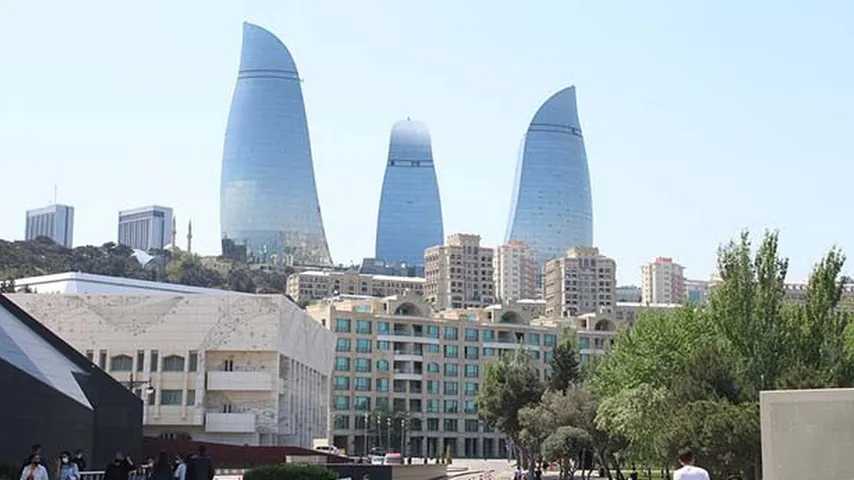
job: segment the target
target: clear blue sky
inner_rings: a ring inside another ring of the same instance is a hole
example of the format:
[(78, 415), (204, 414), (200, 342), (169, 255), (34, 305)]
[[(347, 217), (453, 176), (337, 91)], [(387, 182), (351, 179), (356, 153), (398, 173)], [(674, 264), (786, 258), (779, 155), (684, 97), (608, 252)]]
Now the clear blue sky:
[(746, 227), (758, 233), (766, 227), (781, 229), (783, 253), (791, 257), (791, 280), (802, 280), (822, 253), (836, 243), (854, 256), (854, 229), (850, 209), (854, 151), (854, 6), (853, 2), (727, 1), (555, 1), (549, 2), (429, 1), (112, 2), (0, 1), (0, 181), (4, 197), (0, 215), (0, 239), (22, 239), (25, 210), (51, 202), (54, 184), (59, 184), (59, 201), (76, 207), (75, 245), (115, 240), (117, 210), (154, 203), (175, 207), (182, 238), (192, 217), (196, 250), (205, 254), (219, 253), (218, 194), (223, 137), (238, 65), (242, 21), (249, 20), (273, 31), (291, 49), (301, 73), (324, 223), (335, 262), (346, 263), (372, 255), (379, 196), (391, 125), (405, 115), (425, 121), (431, 129), (447, 232), (478, 232), (488, 246), (503, 240), (518, 145), (534, 111), (553, 91), (575, 84), (592, 178), (595, 244), (617, 260), (620, 283), (638, 283), (640, 264), (655, 256), (671, 256), (687, 267), (688, 277), (705, 279), (713, 270), (717, 246)]

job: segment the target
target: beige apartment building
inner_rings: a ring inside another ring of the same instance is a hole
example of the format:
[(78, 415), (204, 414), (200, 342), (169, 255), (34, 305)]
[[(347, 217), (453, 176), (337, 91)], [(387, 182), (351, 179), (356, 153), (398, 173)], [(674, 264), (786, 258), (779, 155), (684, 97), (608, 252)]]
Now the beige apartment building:
[(545, 315), (549, 317), (567, 318), (579, 316), (588, 313), (607, 313), (613, 311), (616, 301), (616, 264), (614, 260), (599, 253), (598, 247), (574, 247), (569, 249), (564, 257), (554, 259), (546, 262), (544, 279)]
[(659, 304), (684, 303), (685, 299), (685, 290), (684, 267), (674, 262), (671, 257), (657, 257), (652, 262), (642, 266), (642, 303)]
[(447, 237), (446, 244), (430, 247), (425, 252), (425, 280), (424, 297), (436, 310), (485, 307), (496, 303), (493, 266), (494, 249), (480, 246), (480, 236), (468, 234), (453, 234)]
[(287, 282), (287, 292), (296, 302), (304, 302), (326, 298), (338, 295), (361, 295), (379, 297), (403, 294), (407, 292), (412, 292), (422, 295), (424, 290), (425, 278), (366, 274), (350, 271), (306, 271), (289, 275)]
[(143, 427), (145, 435), (239, 445), (292, 446), (311, 447), (313, 437), (326, 437), (329, 408), (329, 385), (336, 337), (282, 295), (175, 294), (154, 292), (147, 294), (80, 295), (76, 294), (12, 294), (7, 297), (119, 381), (127, 384), (143, 401)]
[(522, 299), (532, 299), (540, 297), (541, 272), (533, 251), (525, 242), (513, 240), (505, 244), (498, 246), (495, 251), (493, 270), (497, 299), (503, 302)]
[[(494, 305), (486, 308), (449, 310), (437, 313), (419, 296), (410, 294), (383, 298), (343, 297), (324, 300), (307, 308), (306, 312), (337, 335), (332, 388), (330, 441), (350, 454), (363, 454), (368, 449), (377, 445), (400, 451), (399, 444), (387, 445), (385, 425), (374, 426), (375, 412), (388, 412), (398, 415), (394, 422), (395, 438), (403, 438), (406, 455), (432, 457), (449, 450), (454, 457), (504, 457), (508, 451), (504, 435), (490, 429), (479, 419), (475, 399), (484, 377), (486, 365), (504, 352), (510, 352), (520, 347), (526, 349), (541, 377), (545, 379), (547, 364), (558, 341), (558, 324), (534, 320), (528, 312), (537, 310), (535, 306), (520, 309), (516, 304)], [(402, 437), (397, 422), (402, 415), (406, 426)]]

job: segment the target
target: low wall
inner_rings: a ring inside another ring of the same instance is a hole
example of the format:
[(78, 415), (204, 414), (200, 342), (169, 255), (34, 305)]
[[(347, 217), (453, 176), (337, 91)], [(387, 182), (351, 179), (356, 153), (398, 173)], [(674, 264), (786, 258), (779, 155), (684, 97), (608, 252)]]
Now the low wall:
[(833, 480), (851, 480), (854, 475), (854, 389), (822, 389), (760, 392), (761, 439), (763, 478), (774, 480), (799, 480), (810, 479)]
[(350, 478), (353, 480), (362, 480), (366, 474), (372, 480), (434, 480), (446, 478), (446, 466), (434, 464), (420, 465), (393, 465), (347, 464), (330, 464), (325, 467), (336, 472), (340, 478)]
[(445, 478), (447, 474), (447, 466), (439, 464), (428, 464), (426, 465), (404, 465), (392, 466), (392, 480), (432, 480)]

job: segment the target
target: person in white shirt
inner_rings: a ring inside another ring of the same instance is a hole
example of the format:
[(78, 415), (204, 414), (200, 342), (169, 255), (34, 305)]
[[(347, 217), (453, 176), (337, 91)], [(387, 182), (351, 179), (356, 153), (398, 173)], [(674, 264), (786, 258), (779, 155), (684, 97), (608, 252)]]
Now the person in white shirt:
[(41, 464), (41, 458), (39, 454), (33, 454), (30, 459), (30, 463), (23, 468), (20, 476), (20, 480), (49, 480), (47, 469)]
[(708, 473), (705, 469), (695, 466), (695, 457), (692, 450), (689, 448), (685, 448), (681, 450), (680, 449), (678, 458), (682, 467), (673, 472), (673, 480), (710, 480), (710, 477)]

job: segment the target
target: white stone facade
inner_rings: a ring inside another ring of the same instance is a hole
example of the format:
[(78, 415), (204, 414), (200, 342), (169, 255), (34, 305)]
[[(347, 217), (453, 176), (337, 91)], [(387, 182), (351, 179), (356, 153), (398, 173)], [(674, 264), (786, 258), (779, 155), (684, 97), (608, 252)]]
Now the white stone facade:
[(674, 262), (671, 258), (663, 257), (656, 257), (653, 262), (642, 266), (642, 302), (650, 304), (662, 304), (683, 303), (685, 299), (685, 290), (684, 267)]
[(327, 436), (329, 384), (335, 342), (334, 336), (284, 297), (269, 295), (47, 295), (16, 294), (8, 296), (34, 317), (121, 382), (133, 382), (133, 388), (144, 400), (144, 432), (150, 436), (188, 436), (195, 440), (242, 445), (290, 445), (311, 447), (313, 438)]
[(575, 247), (568, 250), (564, 257), (548, 261), (545, 266), (544, 287), (544, 296), (546, 303), (545, 315), (551, 317), (568, 318), (590, 313), (612, 313), (616, 302), (616, 264), (614, 260), (601, 254), (597, 248), (589, 247)]
[(431, 247), (425, 250), (425, 282), (424, 292), (425, 300), (437, 310), (456, 308), (476, 308), (489, 306), (496, 302), (493, 268), (494, 249), (480, 246), (480, 236), (468, 234), (453, 234), (447, 237), (446, 244)]
[(524, 299), (534, 299), (540, 297), (541, 272), (533, 251), (526, 243), (519, 241), (511, 241), (503, 245), (498, 246), (494, 258), (494, 275), (497, 298), (502, 302)]
[(287, 292), (295, 301), (299, 302), (323, 299), (337, 295), (361, 295), (379, 297), (403, 294), (409, 292), (423, 294), (425, 279), (420, 277), (408, 277), (384, 275), (362, 274), (355, 272), (318, 271), (306, 271), (289, 275), (287, 282)]

